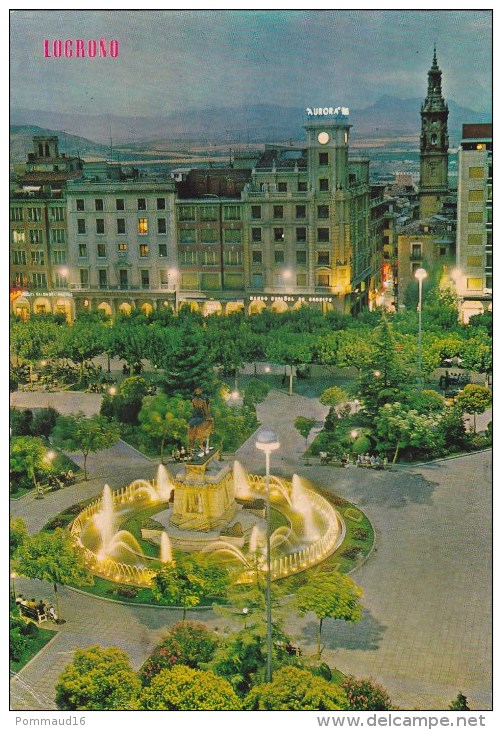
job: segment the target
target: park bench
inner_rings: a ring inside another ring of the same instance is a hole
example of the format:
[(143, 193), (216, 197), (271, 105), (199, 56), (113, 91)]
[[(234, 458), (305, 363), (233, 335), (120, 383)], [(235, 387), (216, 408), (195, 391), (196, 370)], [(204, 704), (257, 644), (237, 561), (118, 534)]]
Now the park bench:
[(38, 624), (42, 623), (47, 620), (47, 616), (45, 612), (40, 613), (36, 608), (21, 604), (19, 604), (19, 608), (21, 615), (25, 616), (25, 617), (37, 622)]

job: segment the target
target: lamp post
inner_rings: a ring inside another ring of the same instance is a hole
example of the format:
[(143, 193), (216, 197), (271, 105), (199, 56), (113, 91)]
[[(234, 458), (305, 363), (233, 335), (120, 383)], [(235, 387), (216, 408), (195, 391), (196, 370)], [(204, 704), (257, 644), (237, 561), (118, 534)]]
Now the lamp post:
[(418, 313), (418, 361), (417, 366), (418, 370), (417, 381), (417, 387), (418, 393), (421, 393), (422, 387), (422, 341), (421, 337), (422, 321), (422, 285), (423, 281), (427, 276), (426, 270), (422, 268), (418, 268), (415, 272), (415, 276), (418, 281), (419, 290), (418, 305), (417, 309)]
[(174, 294), (174, 310), (176, 314), (178, 311), (178, 283), (179, 271), (175, 268), (171, 268), (168, 273), (169, 275), (169, 280), (173, 288)]
[(265, 452), (266, 464), (266, 525), (267, 529), (266, 534), (266, 612), (267, 634), (267, 651), (266, 682), (272, 682), (272, 623), (271, 600), (271, 572), (270, 539), (270, 454), (279, 448), (280, 444), (275, 433), (269, 429), (263, 429), (258, 434), (256, 442), (256, 448)]
[(17, 577), (17, 573), (13, 571), (12, 573), (11, 571), (12, 590), (12, 598), (14, 602), (15, 600), (15, 578)]

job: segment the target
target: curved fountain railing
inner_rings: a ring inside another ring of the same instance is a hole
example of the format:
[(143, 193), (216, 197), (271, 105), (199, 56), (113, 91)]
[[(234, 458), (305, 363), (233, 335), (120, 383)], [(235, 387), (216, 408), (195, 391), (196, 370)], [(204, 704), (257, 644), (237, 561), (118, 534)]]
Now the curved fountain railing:
[[(321, 562), (334, 552), (344, 539), (345, 533), (345, 525), (338, 513), (326, 499), (312, 490), (303, 487), (305, 498), (309, 500), (318, 519), (322, 524), (321, 535), (308, 544), (302, 546), (296, 551), (280, 556), (274, 557), (271, 562), (271, 580), (283, 578), (311, 567)], [(151, 586), (155, 574), (148, 566), (126, 564), (106, 555), (102, 557), (83, 545), (81, 538), (81, 534), (87, 522), (99, 512), (104, 498), (100, 497), (83, 509), (75, 518), (71, 527), (71, 533), (84, 554), (87, 565), (92, 572), (118, 582), (124, 582), (144, 586)], [(124, 505), (135, 500), (141, 492), (148, 493), (156, 488), (156, 480), (136, 480), (131, 484), (111, 493), (114, 506)], [(277, 501), (276, 491), (291, 506), (292, 483), (288, 480), (274, 477), (270, 484), (272, 495), (271, 502)], [(257, 493), (266, 497), (266, 482), (264, 476), (248, 474), (248, 484)]]

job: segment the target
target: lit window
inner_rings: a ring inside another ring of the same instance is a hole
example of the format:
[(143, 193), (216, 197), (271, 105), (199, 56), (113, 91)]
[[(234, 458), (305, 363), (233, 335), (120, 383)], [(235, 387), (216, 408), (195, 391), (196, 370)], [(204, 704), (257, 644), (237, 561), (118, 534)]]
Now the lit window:
[(480, 179), (484, 178), (484, 167), (469, 167), (469, 178), (474, 179)]
[(15, 244), (24, 244), (26, 240), (25, 230), (13, 230), (12, 233), (12, 242)]
[(307, 284), (307, 275), (304, 273), (298, 273), (296, 277), (296, 285), (300, 287), (305, 287)]
[(468, 223), (482, 223), (483, 221), (483, 213), (479, 211), (470, 211), (472, 212), (468, 212)]
[(147, 257), (149, 253), (149, 248), (148, 244), (140, 244), (139, 248), (140, 256), (141, 257)]
[(481, 256), (467, 256), (467, 266), (470, 267), (480, 267), (481, 265)]
[(482, 234), (477, 233), (475, 234), (468, 234), (467, 239), (468, 246), (469, 245), (482, 245), (483, 241), (483, 237)]
[(480, 290), (484, 287), (482, 286), (483, 282), (482, 278), (481, 278), (475, 277), (477, 278), (467, 278), (467, 289), (470, 290)]
[(330, 275), (326, 273), (318, 273), (317, 276), (317, 286), (324, 287), (329, 287), (330, 285)]
[(117, 249), (119, 253), (127, 252), (128, 247), (127, 243), (123, 242), (121, 242), (117, 244)]
[(483, 200), (483, 190), (481, 189), (472, 189), (474, 190), (469, 190), (468, 199), (472, 202), (482, 202)]
[(146, 218), (139, 218), (138, 221), (138, 234), (141, 235), (146, 235), (148, 232), (148, 219)]

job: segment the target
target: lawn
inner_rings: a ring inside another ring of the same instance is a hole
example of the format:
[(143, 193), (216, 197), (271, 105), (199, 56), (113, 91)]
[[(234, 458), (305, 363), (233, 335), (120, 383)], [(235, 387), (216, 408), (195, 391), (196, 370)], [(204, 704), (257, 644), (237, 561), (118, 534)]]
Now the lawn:
[(38, 628), (38, 632), (35, 636), (31, 637), (29, 643), (17, 661), (10, 660), (10, 670), (14, 672), (18, 672), (43, 648), (56, 634), (54, 631)]

